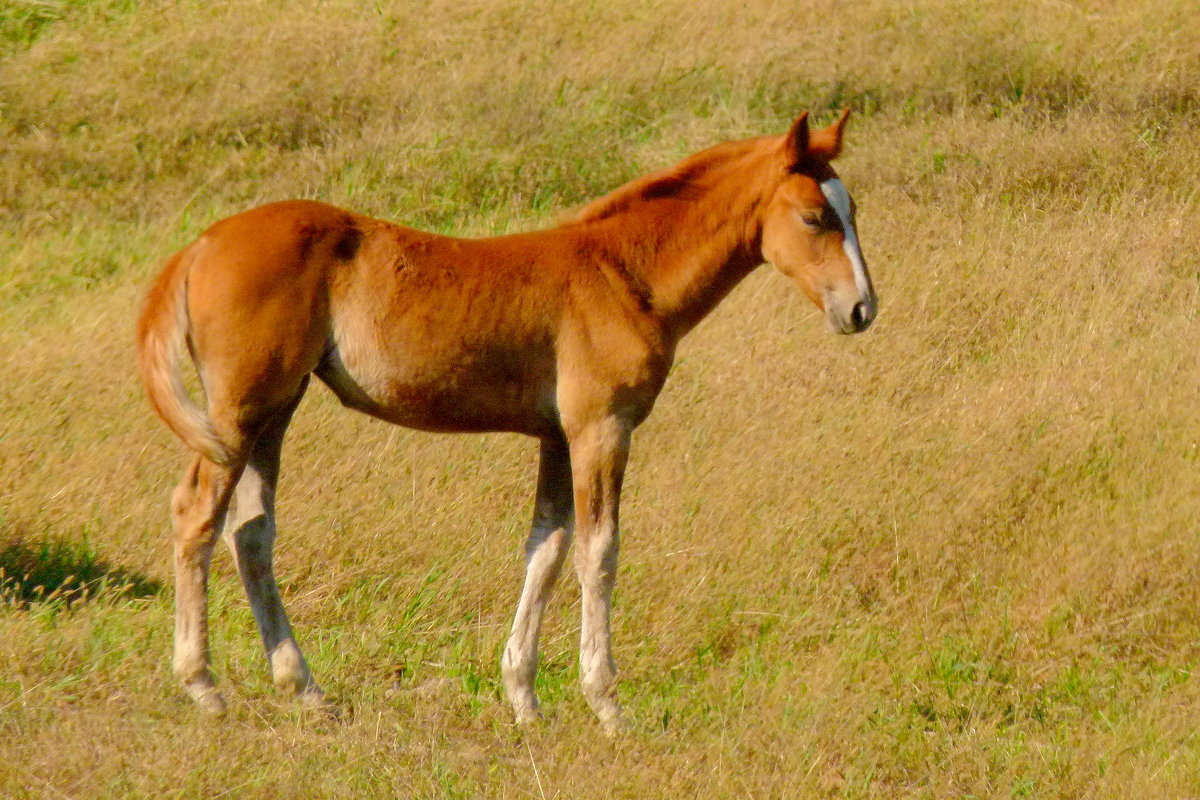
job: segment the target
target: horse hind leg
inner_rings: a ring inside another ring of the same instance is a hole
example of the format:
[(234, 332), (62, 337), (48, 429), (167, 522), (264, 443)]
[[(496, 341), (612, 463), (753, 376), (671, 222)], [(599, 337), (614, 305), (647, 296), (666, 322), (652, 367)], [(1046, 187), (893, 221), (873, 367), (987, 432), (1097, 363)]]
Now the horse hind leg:
[(207, 584), (212, 551), (230, 502), (231, 492), (240, 475), (241, 467), (215, 464), (201, 456), (196, 456), (172, 496), (172, 513), (174, 529), (174, 559), (176, 583), (176, 613), (174, 659), (174, 670), (189, 694), (206, 712), (223, 713), (226, 703), (217, 689), (211, 672), (207, 614)]
[(253, 447), (247, 464), (237, 484), (223, 534), (233, 556), (261, 636), (276, 687), (299, 698), (306, 705), (321, 706), (325, 704), (324, 693), (315, 681), (296, 641), (280, 596), (273, 570), (273, 547), (276, 534), (275, 511), (275, 491), (278, 479), (282, 444), (287, 427), (307, 383), (307, 378), (292, 402), (269, 418)]

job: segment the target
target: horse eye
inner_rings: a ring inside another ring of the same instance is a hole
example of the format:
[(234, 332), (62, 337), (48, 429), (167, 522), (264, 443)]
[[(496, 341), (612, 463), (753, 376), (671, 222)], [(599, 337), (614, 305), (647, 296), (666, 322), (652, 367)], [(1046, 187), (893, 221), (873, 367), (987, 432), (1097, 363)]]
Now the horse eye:
[(809, 227), (815, 229), (821, 229), (821, 216), (814, 212), (802, 212), (801, 217), (804, 224)]

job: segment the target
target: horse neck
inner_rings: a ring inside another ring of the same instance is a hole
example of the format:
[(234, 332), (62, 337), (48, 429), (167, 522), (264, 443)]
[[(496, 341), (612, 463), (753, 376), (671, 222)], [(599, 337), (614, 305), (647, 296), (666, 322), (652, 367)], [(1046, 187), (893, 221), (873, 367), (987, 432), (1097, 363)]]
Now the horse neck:
[(675, 340), (697, 325), (735, 286), (761, 263), (761, 213), (767, 199), (764, 182), (756, 176), (731, 171), (725, 179), (693, 185), (676, 197), (658, 198), (634, 205), (607, 220), (611, 255), (638, 286), (648, 302), (650, 312)]

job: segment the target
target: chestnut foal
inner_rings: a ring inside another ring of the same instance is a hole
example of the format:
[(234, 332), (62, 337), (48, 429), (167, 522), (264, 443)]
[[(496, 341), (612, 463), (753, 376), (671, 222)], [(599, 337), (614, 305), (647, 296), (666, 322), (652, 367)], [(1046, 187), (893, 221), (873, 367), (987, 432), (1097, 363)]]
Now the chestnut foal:
[[(521, 723), (539, 715), (534, 688), (539, 630), (545, 606), (573, 538), (578, 538), (574, 559), (582, 590), (580, 681), (587, 700), (607, 731), (621, 727), (610, 636), (610, 602), (617, 565), (619, 497), (632, 431), (647, 417), (666, 379), (677, 344), (732, 288), (765, 259), (793, 279), (839, 333), (862, 332), (876, 317), (876, 298), (856, 236), (853, 203), (830, 163), (840, 151), (848, 109), (833, 126), (811, 131), (803, 113), (785, 135), (720, 144), (618, 189), (552, 230), (473, 240), (434, 235), (309, 201), (275, 202), (220, 221), (168, 261), (147, 295), (137, 331), (140, 372), (155, 411), (196, 454), (172, 498), (176, 596), (175, 671), (192, 697), (210, 711), (225, 709), (210, 670), (207, 625), (207, 578), (214, 542), (222, 534), (231, 548), (268, 655), (275, 684), (314, 704), (325, 702), (293, 636), (273, 575), (274, 499), (283, 435), (313, 373), (346, 405), (393, 423), (434, 432), (520, 432), (540, 439), (541, 458), (524, 585), (501, 664), (507, 695)], [(206, 409), (190, 402), (179, 372), (188, 353), (204, 386)]]

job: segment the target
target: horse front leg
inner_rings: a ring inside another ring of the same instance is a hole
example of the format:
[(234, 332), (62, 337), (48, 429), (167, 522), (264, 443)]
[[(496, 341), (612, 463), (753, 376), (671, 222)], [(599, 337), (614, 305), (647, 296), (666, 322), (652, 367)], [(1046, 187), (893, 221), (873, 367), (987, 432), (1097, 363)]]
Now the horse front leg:
[(616, 698), (616, 668), (612, 653), (611, 634), (611, 600), (617, 567), (619, 543), (619, 505), (622, 482), (628, 455), (631, 429), (617, 418), (609, 418), (586, 427), (571, 438), (570, 450), (576, 513), (576, 536), (575, 566), (581, 586), (582, 614), (580, 649), (580, 681), (585, 697), (609, 735), (622, 731), (621, 709)]
[(538, 703), (534, 687), (537, 668), (539, 633), (545, 607), (558, 577), (573, 535), (574, 515), (569, 451), (563, 439), (542, 439), (537, 491), (532, 528), (525, 546), (526, 562), (525, 581), (510, 635), (501, 661), (506, 694), (513, 708), (517, 722), (522, 724), (534, 721), (539, 717)]

